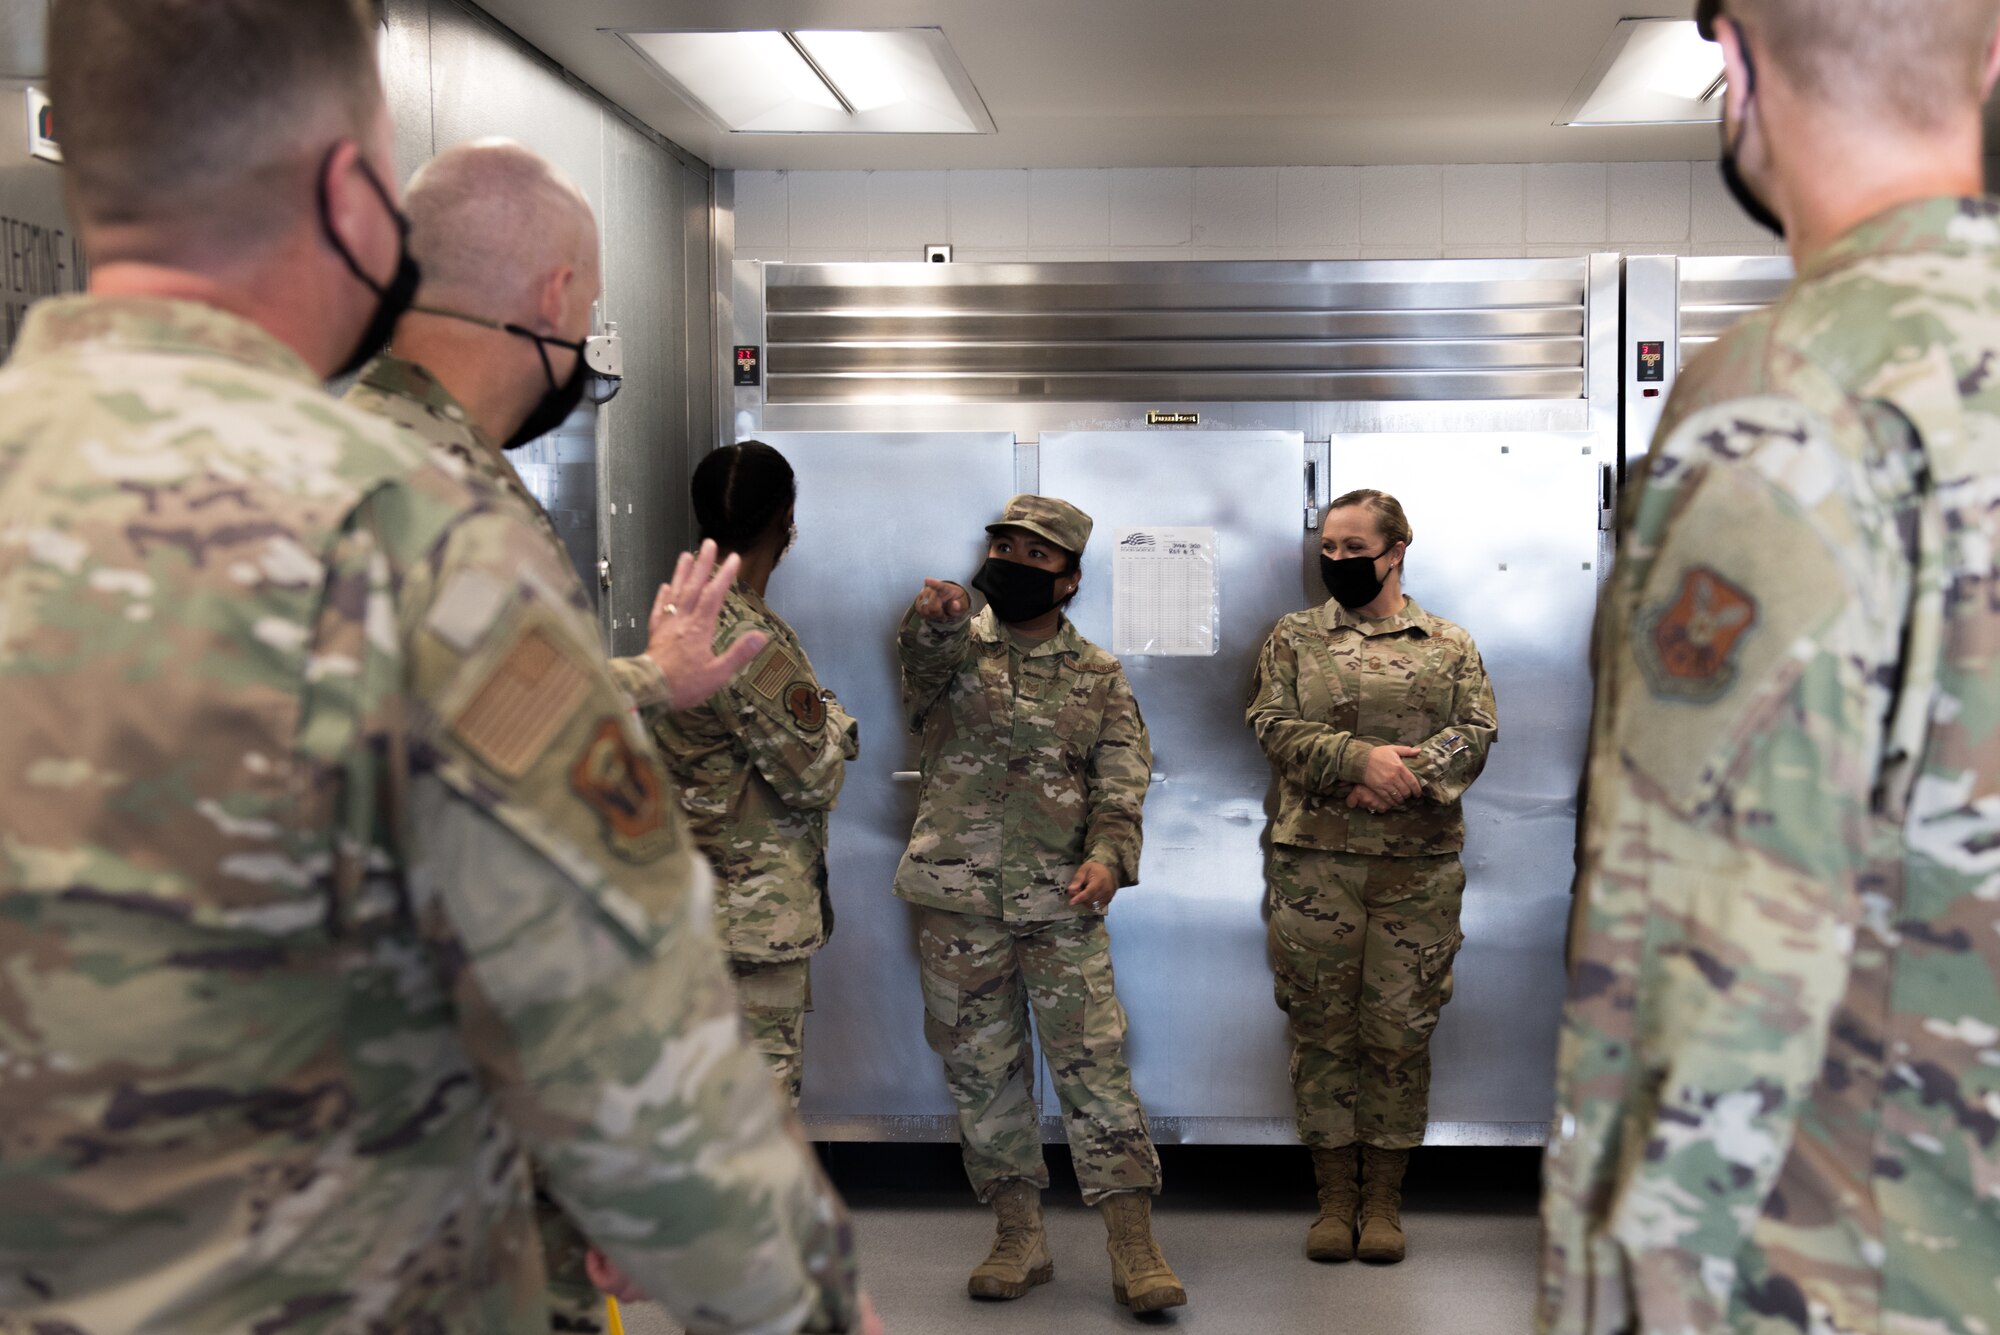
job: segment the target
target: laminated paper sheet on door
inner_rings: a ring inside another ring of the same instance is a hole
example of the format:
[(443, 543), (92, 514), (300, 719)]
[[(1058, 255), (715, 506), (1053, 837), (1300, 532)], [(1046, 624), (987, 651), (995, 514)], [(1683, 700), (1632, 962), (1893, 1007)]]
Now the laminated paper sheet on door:
[(1219, 591), (1216, 528), (1179, 526), (1115, 529), (1113, 634), (1114, 653), (1119, 656), (1211, 656), (1219, 652)]

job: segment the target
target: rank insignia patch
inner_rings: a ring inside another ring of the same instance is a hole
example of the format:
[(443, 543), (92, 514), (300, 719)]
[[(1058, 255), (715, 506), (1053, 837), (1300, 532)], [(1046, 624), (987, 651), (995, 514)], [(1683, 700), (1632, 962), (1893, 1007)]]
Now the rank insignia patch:
[(788, 688), (785, 697), (785, 707), (801, 729), (810, 732), (817, 732), (825, 725), (826, 707), (820, 691), (809, 682), (797, 681)]
[(659, 773), (638, 755), (617, 718), (601, 719), (568, 773), (571, 789), (599, 816), (611, 848), (627, 861), (647, 863), (671, 846), (672, 838)]
[(1655, 696), (1705, 704), (1721, 697), (1736, 683), (1738, 650), (1758, 621), (1758, 605), (1753, 597), (1709, 567), (1689, 567), (1672, 601), (1643, 613), (1635, 629), (1635, 653)]

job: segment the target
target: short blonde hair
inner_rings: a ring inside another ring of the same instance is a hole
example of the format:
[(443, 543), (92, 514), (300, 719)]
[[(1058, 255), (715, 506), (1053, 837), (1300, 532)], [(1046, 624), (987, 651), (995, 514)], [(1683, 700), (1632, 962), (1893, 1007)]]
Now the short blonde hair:
[(1986, 57), (2000, 22), (2000, 0), (1723, 0), (1721, 16), (1740, 19), (1752, 38), (1752, 58), (1776, 65), (1799, 90), (1818, 101), (1837, 104), (1917, 130), (1935, 130), (1981, 104)]
[(1337, 498), (1329, 505), (1329, 510), (1357, 507), (1366, 509), (1374, 518), (1381, 533), (1391, 546), (1400, 543), (1407, 545), (1414, 543), (1413, 533), (1402, 506), (1393, 495), (1374, 489), (1356, 489)]

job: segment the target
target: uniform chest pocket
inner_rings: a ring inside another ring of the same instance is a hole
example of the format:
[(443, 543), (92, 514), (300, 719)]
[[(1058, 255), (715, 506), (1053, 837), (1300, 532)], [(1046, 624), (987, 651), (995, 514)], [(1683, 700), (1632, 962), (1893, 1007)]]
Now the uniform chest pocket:
[(1052, 701), (1048, 714), (1052, 734), (1070, 773), (1080, 773), (1086, 767), (1102, 730), (1109, 678), (1102, 674), (1080, 673), (1066, 694)]
[(1311, 644), (1308, 653), (1301, 655), (1297, 687), (1301, 715), (1305, 720), (1347, 729), (1352, 727), (1357, 707), (1358, 693), (1356, 686), (1360, 670), (1357, 654), (1353, 650), (1323, 642)]

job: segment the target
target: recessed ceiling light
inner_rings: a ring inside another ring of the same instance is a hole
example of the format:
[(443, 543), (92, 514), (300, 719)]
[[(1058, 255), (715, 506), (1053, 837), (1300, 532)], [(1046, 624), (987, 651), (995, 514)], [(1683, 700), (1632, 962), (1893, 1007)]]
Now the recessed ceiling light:
[(732, 133), (963, 134), (994, 133), (992, 119), (940, 28), (882, 30), (616, 31), (617, 35), (713, 122)]
[(1692, 21), (1668, 19), (1628, 19), (1621, 21), (1556, 123), (1569, 126), (1696, 123), (1716, 123), (1722, 119), (1723, 60), (1719, 46), (1703, 39)]

